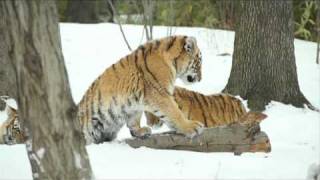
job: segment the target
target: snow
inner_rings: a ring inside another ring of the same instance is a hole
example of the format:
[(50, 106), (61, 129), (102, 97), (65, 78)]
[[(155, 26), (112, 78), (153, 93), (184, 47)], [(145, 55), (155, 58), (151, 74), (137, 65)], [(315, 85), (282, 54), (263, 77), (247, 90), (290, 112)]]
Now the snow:
[(79, 153), (74, 151), (75, 162), (76, 168), (81, 169), (82, 168), (81, 161), (81, 157)]
[(7, 105), (8, 106), (12, 108), (17, 110), (18, 109), (17, 102), (14, 100), (16, 99), (10, 98), (6, 100), (3, 100)]
[(40, 148), (36, 153), (38, 158), (39, 157), (41, 159), (42, 159), (45, 153), (45, 149), (44, 148)]
[[(138, 179), (210, 179), (307, 179), (310, 167), (319, 167), (320, 153), (319, 145), (320, 137), (320, 114), (308, 109), (302, 109), (276, 102), (270, 102), (265, 112), (269, 117), (261, 123), (261, 127), (269, 136), (272, 147), (271, 153), (245, 153), (240, 156), (235, 156), (231, 153), (203, 153), (167, 150), (156, 150), (145, 148), (134, 149), (125, 144), (118, 142), (123, 138), (131, 136), (126, 127), (122, 128), (117, 141), (96, 145), (89, 145), (87, 148), (94, 174), (97, 179), (133, 178)], [(78, 103), (82, 96), (93, 80), (109, 66), (124, 56), (129, 53), (117, 25), (107, 23), (91, 25), (67, 24), (61, 23), (62, 46), (74, 100)], [(217, 54), (233, 52), (233, 45), (234, 33), (229, 31), (213, 30), (202, 28), (189, 28), (179, 27), (175, 29), (175, 34), (191, 35), (197, 38), (198, 45), (202, 51), (203, 61), (203, 79), (200, 83), (189, 86), (185, 86), (178, 80), (176, 84), (207, 94), (220, 92), (226, 85), (231, 68), (232, 56), (217, 56)], [(299, 40), (295, 40), (295, 49), (298, 77), (301, 90), (314, 106), (320, 107), (320, 66), (315, 64), (316, 50), (316, 43)], [(0, 179), (32, 179), (32, 174), (28, 160), (25, 146), (21, 145), (10, 146), (0, 145)], [(141, 37), (143, 27), (134, 25), (124, 25), (124, 30), (131, 46), (135, 48), (144, 41)], [(154, 27), (154, 34), (155, 38), (166, 36), (167, 27)], [(0, 123), (6, 116), (4, 112), (0, 113)], [(167, 128), (163, 128), (154, 132), (162, 131)], [(146, 125), (144, 117), (142, 123)]]

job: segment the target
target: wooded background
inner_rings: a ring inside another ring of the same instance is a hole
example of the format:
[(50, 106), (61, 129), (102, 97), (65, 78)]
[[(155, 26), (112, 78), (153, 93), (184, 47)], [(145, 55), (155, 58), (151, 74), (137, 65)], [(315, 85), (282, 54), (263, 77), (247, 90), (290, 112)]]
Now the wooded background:
[[(237, 1), (231, 0), (148, 0), (111, 0), (120, 17), (119, 21), (126, 24), (145, 24), (145, 20), (150, 22), (154, 25), (175, 26), (190, 26), (214, 28), (231, 30), (235, 30), (235, 10), (238, 5)], [(111, 8), (108, 3), (108, 0), (60, 0), (58, 3), (58, 8), (61, 22), (79, 22), (86, 23), (109, 22), (114, 22), (118, 18), (115, 18)], [(306, 1), (302, 0), (295, 0), (293, 3), (293, 9), (295, 29), (294, 32), (295, 37), (306, 40), (317, 41), (317, 36), (316, 22), (317, 16), (317, 1), (311, 0)]]

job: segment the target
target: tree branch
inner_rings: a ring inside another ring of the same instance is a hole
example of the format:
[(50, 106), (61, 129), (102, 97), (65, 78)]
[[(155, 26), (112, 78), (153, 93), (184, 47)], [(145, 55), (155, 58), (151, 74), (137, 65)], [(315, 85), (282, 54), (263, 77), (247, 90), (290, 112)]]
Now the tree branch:
[(132, 51), (132, 49), (128, 42), (123, 30), (120, 20), (116, 17), (118, 17), (118, 14), (114, 7), (114, 6), (111, 0), (108, 0), (108, 2), (111, 8), (115, 18), (116, 18), (116, 20), (118, 24), (123, 37), (126, 44), (129, 50)]

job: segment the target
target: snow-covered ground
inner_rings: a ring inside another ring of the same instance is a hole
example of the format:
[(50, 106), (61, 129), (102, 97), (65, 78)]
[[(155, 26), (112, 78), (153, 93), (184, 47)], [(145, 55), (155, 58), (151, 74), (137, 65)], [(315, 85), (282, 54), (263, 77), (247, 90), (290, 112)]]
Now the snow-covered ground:
[[(269, 116), (261, 125), (263, 130), (268, 134), (271, 141), (272, 149), (271, 153), (245, 153), (240, 156), (235, 156), (231, 153), (200, 153), (183, 151), (161, 150), (156, 150), (145, 148), (133, 149), (128, 146), (117, 141), (98, 145), (87, 146), (93, 171), (97, 179), (126, 179), (130, 178), (139, 179), (163, 179), (167, 178), (172, 179), (288, 179), (306, 179), (308, 170), (311, 164), (319, 164), (320, 156), (320, 114), (307, 109), (299, 109), (290, 105), (286, 105), (276, 102), (270, 102), (265, 113)], [(113, 24), (82, 25), (74, 24), (61, 24), (62, 46), (72, 91), (75, 101), (78, 102), (91, 82), (110, 65), (129, 53), (121, 35), (118, 26)], [(232, 53), (234, 36), (233, 32), (200, 28), (180, 28), (174, 28), (175, 33), (195, 36), (202, 51), (203, 61), (203, 79), (200, 83), (186, 87), (207, 94), (220, 92), (226, 85), (231, 68), (231, 56), (217, 56), (217, 54), (227, 52)], [(315, 107), (320, 107), (320, 66), (315, 64), (316, 44), (299, 40), (295, 40), (295, 50), (300, 88), (305, 95)], [(31, 171), (24, 145), (7, 146), (0, 144), (0, 179), (32, 179)], [(137, 47), (141, 42), (142, 26), (125, 25), (124, 29), (131, 46)], [(154, 37), (166, 37), (167, 27), (154, 27)], [(124, 127), (119, 134), (118, 141), (126, 137), (130, 137), (128, 129)], [(6, 117), (0, 112), (0, 121)], [(184, 86), (181, 82), (177, 81), (180, 86)]]

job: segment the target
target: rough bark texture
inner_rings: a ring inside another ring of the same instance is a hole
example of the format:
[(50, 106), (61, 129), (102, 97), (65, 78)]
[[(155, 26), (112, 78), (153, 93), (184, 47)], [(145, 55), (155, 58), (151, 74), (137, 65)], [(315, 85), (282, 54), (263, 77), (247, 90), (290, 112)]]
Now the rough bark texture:
[[(67, 8), (65, 14), (65, 20), (68, 22), (89, 23), (109, 22), (113, 22), (114, 15), (112, 10), (107, 1), (108, 0), (69, 0), (67, 6)], [(113, 4), (115, 0), (112, 0)]]
[(3, 28), (6, 39), (5, 43), (12, 63), (14, 64), (17, 80), (19, 115), (26, 134), (28, 138), (26, 145), (29, 159), (31, 164), (34, 179), (90, 179), (92, 176), (90, 165), (85, 147), (85, 142), (79, 130), (79, 122), (74, 120), (76, 115), (76, 107), (72, 99), (61, 49), (60, 38), (58, 23), (58, 16), (56, 8), (55, 1), (39, 0), (5, 0), (0, 2), (0, 18), (4, 20), (5, 28)]
[(217, 6), (219, 15), (219, 18), (221, 22), (222, 28), (227, 29), (234, 30), (235, 20), (235, 6), (236, 2), (233, 0), (224, 0), (222, 1), (216, 1)]
[(272, 100), (279, 101), (287, 104), (291, 104), (298, 107), (303, 107), (304, 104), (310, 104), (301, 92), (298, 83), (294, 51), (294, 45), (292, 7), (292, 1), (274, 1), (271, 3), (268, 1), (260, 1), (253, 0), (249, 1), (239, 1), (237, 8), (236, 28), (232, 68), (228, 83), (223, 91), (235, 95), (239, 95), (243, 98), (248, 100), (248, 107), (252, 110), (259, 111), (264, 110), (265, 106)]
[[(17, 95), (16, 74), (14, 70), (14, 67), (9, 57), (10, 54), (9, 47), (7, 47), (6, 43), (8, 40), (8, 36), (6, 36), (4, 32), (6, 27), (6, 23), (4, 19), (1, 19), (0, 22), (0, 96), (6, 95), (11, 97), (15, 99), (17, 99)], [(0, 111), (4, 110), (5, 106), (5, 102), (0, 100)]]
[(258, 123), (250, 126), (243, 126), (238, 124), (234, 124), (230, 126), (228, 126), (211, 128), (205, 129), (203, 133), (191, 139), (179, 134), (169, 133), (153, 134), (149, 137), (145, 139), (133, 138), (127, 139), (124, 141), (132, 147), (137, 148), (143, 146), (156, 149), (166, 149), (183, 150), (187, 150), (201, 152), (233, 152), (236, 154), (240, 154), (243, 152), (271, 152), (271, 147), (270, 142), (267, 135), (263, 132), (261, 132)]

